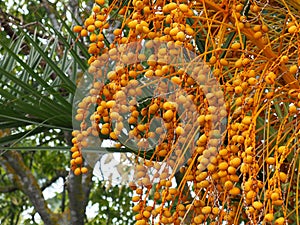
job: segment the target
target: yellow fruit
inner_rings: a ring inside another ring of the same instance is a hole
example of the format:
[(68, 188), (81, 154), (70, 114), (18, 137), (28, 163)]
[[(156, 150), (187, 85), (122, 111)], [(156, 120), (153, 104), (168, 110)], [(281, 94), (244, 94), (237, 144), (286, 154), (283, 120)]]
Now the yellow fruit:
[(209, 181), (205, 180), (203, 181), (202, 181), (199, 183), (197, 183), (197, 187), (200, 188), (206, 188), (210, 185)]
[(143, 214), (144, 217), (149, 218), (151, 215), (152, 214), (148, 211), (144, 211)]
[(290, 34), (294, 34), (297, 30), (297, 28), (294, 24), (293, 26), (289, 27), (288, 31)]
[(165, 150), (161, 150), (158, 152), (158, 156), (163, 157), (165, 157), (166, 156), (168, 152), (164, 149)]
[(146, 221), (144, 220), (139, 220), (134, 224), (137, 225), (146, 225)]
[(171, 36), (175, 36), (176, 34), (176, 37), (179, 31), (180, 30), (176, 27), (170, 30), (170, 34)]
[(188, 12), (189, 9), (187, 5), (185, 4), (181, 4), (180, 3), (179, 8), (182, 12)]
[(135, 3), (135, 7), (139, 10), (143, 9), (144, 6), (143, 1), (136, 1)]
[(267, 33), (269, 31), (268, 26), (264, 25), (263, 24), (261, 28), (263, 32)]
[(267, 222), (272, 222), (274, 218), (274, 217), (273, 213), (269, 213), (265, 215), (264, 220)]
[(258, 39), (262, 37), (262, 32), (260, 31), (256, 32), (255, 32), (253, 37), (256, 39)]
[(78, 166), (74, 171), (74, 174), (77, 176), (81, 174), (81, 170)]
[(142, 124), (138, 124), (137, 129), (142, 132), (146, 129), (146, 126)]
[(122, 33), (122, 29), (115, 29), (113, 32), (114, 35), (117, 36), (121, 35)]
[(283, 55), (280, 59), (280, 62), (283, 63), (287, 63), (289, 59), (287, 55)]
[(88, 31), (86, 29), (82, 29), (80, 33), (80, 34), (82, 37), (86, 37), (88, 35)]
[(266, 159), (266, 163), (272, 165), (274, 165), (276, 161), (274, 157), (269, 157)]
[(187, 27), (185, 31), (186, 34), (192, 36), (194, 34), (194, 30), (192, 28), (188, 27)]
[(155, 114), (159, 108), (159, 106), (155, 103), (153, 104), (149, 107), (149, 113), (151, 114)]
[(94, 5), (92, 9), (94, 13), (99, 13), (101, 9), (98, 5), (95, 5), (95, 7)]
[(232, 159), (229, 164), (234, 167), (237, 168), (241, 163), (241, 159), (237, 157), (236, 157)]
[(275, 200), (277, 201), (273, 201), (272, 204), (276, 206), (281, 206), (283, 204), (283, 200)]
[(236, 195), (240, 194), (240, 189), (238, 187), (234, 187), (228, 192), (232, 195)]
[(141, 220), (143, 217), (143, 215), (139, 213), (140, 214), (135, 215), (135, 219), (137, 220)]
[(271, 77), (272, 76), (267, 75), (264, 80), (265, 80), (267, 84), (274, 84), (275, 82), (275, 78)]
[(271, 197), (272, 201), (277, 201), (280, 197), (280, 195), (276, 192), (275, 192), (271, 194)]
[(289, 68), (289, 72), (292, 74), (296, 74), (296, 73), (298, 70), (298, 66), (297, 65), (293, 65)]
[(190, 175), (185, 176), (185, 178), (187, 181), (191, 181), (194, 180), (194, 175), (188, 174)]
[(242, 59), (238, 59), (235, 63), (235, 67), (238, 68), (242, 67), (243, 66), (242, 61)]
[(107, 102), (106, 103), (106, 107), (109, 108), (113, 108), (111, 107), (115, 106), (116, 102), (117, 101), (111, 100)]
[(110, 137), (115, 140), (117, 140), (118, 139), (116, 133), (114, 132), (110, 132)]
[(176, 39), (180, 41), (184, 41), (185, 40), (185, 36), (184, 32), (181, 31), (177, 33), (176, 38)]
[(206, 206), (202, 208), (202, 213), (206, 215), (206, 214), (210, 214), (212, 209), (211, 208), (210, 206)]
[(169, 192), (171, 195), (176, 195), (174, 194), (178, 193), (176, 188), (171, 188), (170, 187)]
[(80, 26), (74, 26), (73, 28), (73, 32), (79, 33), (80, 32), (82, 31), (80, 30), (84, 29)]
[(228, 166), (228, 163), (226, 162), (221, 162), (218, 167), (219, 167), (220, 170), (227, 170)]
[(282, 182), (286, 182), (287, 178), (287, 174), (283, 172), (281, 172), (279, 173), (279, 177), (281, 181)]
[(110, 132), (109, 128), (103, 127), (101, 130), (101, 134), (106, 135), (108, 135)]
[(229, 166), (227, 170), (229, 174), (233, 175), (236, 174), (236, 168), (235, 168), (231, 166)]
[(251, 200), (251, 199), (255, 197), (256, 193), (254, 191), (250, 190), (246, 195), (246, 198)]
[(293, 104), (292, 103), (289, 107), (289, 113), (293, 114), (297, 113), (297, 107)]
[(221, 210), (217, 207), (213, 207), (212, 212), (214, 215), (218, 215), (220, 211)]
[(277, 151), (279, 154), (283, 154), (287, 151), (287, 147), (285, 146), (279, 146), (277, 150)]
[(282, 217), (279, 217), (279, 218), (275, 220), (275, 225), (283, 225), (285, 221), (286, 220)]
[(81, 112), (79, 115), (78, 113), (75, 117), (76, 120), (78, 121), (82, 121), (84, 116), (83, 115)]
[(84, 23), (87, 28), (89, 25), (93, 25), (95, 21), (95, 19), (91, 17), (90, 17), (84, 21), (86, 22)]
[(241, 94), (243, 92), (243, 88), (240, 86), (236, 86), (234, 89), (235, 93), (237, 94)]
[(163, 72), (161, 69), (156, 69), (155, 71), (155, 75), (160, 77), (163, 76), (164, 73)]
[(215, 56), (211, 56), (210, 60), (209, 58), (209, 63), (213, 65), (214, 64), (217, 62), (217, 58)]
[(182, 80), (178, 77), (175, 76), (171, 78), (172, 82), (173, 82), (178, 85), (181, 85), (182, 84)]
[(233, 187), (233, 183), (230, 181), (226, 181), (224, 185), (224, 189), (227, 190), (231, 190)]
[(229, 63), (228, 62), (226, 59), (222, 58), (221, 60), (220, 58), (220, 64), (224, 66), (228, 66)]
[(255, 31), (256, 32), (261, 30), (261, 25), (256, 25), (253, 27), (253, 31)]
[(228, 150), (226, 149), (222, 149), (219, 151), (219, 155), (224, 156), (226, 156), (228, 154)]
[(238, 6), (237, 4), (235, 8), (237, 12), (243, 11), (242, 10), (244, 6), (242, 5), (244, 4), (238, 4)]
[(254, 5), (251, 10), (252, 12), (256, 13), (260, 11), (260, 7), (256, 5)]
[(84, 174), (85, 174), (89, 171), (88, 170), (86, 167), (82, 167), (81, 169), (81, 173)]
[(263, 208), (263, 203), (262, 203), (258, 201), (254, 201), (256, 202), (252, 202), (254, 203), (252, 204), (255, 209), (259, 210)]
[(168, 110), (163, 114), (163, 118), (167, 121), (171, 121), (173, 119), (173, 115), (174, 115), (173, 111), (169, 109), (170, 110)]
[(177, 135), (181, 135), (184, 134), (184, 129), (182, 127), (178, 126), (175, 130), (175, 132)]
[(78, 151), (77, 151), (73, 153), (72, 154), (72, 158), (75, 159), (81, 155), (82, 154)]
[(168, 4), (163, 7), (163, 12), (166, 13), (171, 11), (177, 8), (177, 4), (174, 2), (172, 2)]
[(77, 165), (81, 165), (83, 161), (83, 160), (81, 156), (75, 158), (75, 162)]
[(138, 202), (140, 200), (140, 196), (133, 196), (132, 199), (133, 202)]
[(201, 215), (194, 217), (194, 223), (199, 224), (201, 224), (203, 221), (203, 217), (202, 219)]
[(98, 48), (96, 44), (94, 43), (92, 43), (89, 48), (88, 50), (89, 54), (98, 54), (99, 49)]
[(232, 49), (236, 50), (241, 48), (241, 44), (237, 42), (235, 44), (234, 42), (231, 46)]
[(88, 31), (90, 32), (94, 32), (96, 27), (94, 26), (96, 25), (89, 25), (87, 28)]
[(252, 117), (250, 116), (245, 116), (242, 121), (242, 123), (246, 125), (250, 125), (252, 121)]
[(255, 77), (255, 75), (256, 75), (254, 70), (251, 70), (247, 73), (248, 77)]
[(257, 83), (257, 79), (253, 77), (251, 77), (248, 79), (248, 83), (251, 85), (255, 85)]
[(95, 2), (99, 5), (103, 5), (105, 2), (105, 0), (95, 0)]
[(70, 162), (71, 166), (76, 166), (75, 159), (71, 159)]
[(145, 72), (145, 76), (148, 77), (152, 77), (154, 73), (153, 70), (148, 70)]
[(244, 23), (240, 22), (239, 21), (237, 25), (239, 29), (243, 29), (245, 27)]

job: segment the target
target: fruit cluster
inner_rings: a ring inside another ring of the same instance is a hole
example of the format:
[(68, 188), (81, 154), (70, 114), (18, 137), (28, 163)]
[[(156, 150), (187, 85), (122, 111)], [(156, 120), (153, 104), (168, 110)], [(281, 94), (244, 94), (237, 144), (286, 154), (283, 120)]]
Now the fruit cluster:
[(299, 175), (299, 119), (300, 95), (298, 69), (299, 26), (296, 15), (297, 11), (284, 1), (269, 2), (265, 4), (249, 1), (233, 2), (204, 0), (198, 1), (176, 1), (148, 0), (114, 1), (108, 6), (104, 0), (96, 0), (90, 17), (86, 19), (83, 26), (74, 26), (74, 32), (89, 39), (89, 73), (93, 78), (87, 95), (79, 102), (75, 118), (79, 123), (79, 129), (73, 131), (71, 168), (77, 176), (88, 171), (83, 165), (82, 151), (91, 144), (89, 137), (114, 140), (116, 151), (131, 150), (136, 155), (135, 178), (130, 184), (135, 193), (133, 197), (136, 225), (153, 224), (221, 224), (225, 221), (229, 224), (238, 224), (242, 221), (248, 221), (252, 224), (271, 223), (278, 225), (298, 221), (296, 212), (299, 208), (298, 189)]

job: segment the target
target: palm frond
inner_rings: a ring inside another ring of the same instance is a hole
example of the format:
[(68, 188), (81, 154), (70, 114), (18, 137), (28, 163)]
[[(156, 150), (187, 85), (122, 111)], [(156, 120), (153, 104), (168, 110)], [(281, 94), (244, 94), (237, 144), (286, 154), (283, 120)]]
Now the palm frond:
[[(1, 105), (0, 118), (1, 129), (10, 128), (12, 135), (0, 138), (0, 145), (15, 143), (31, 135), (35, 135), (46, 130), (58, 128), (68, 131), (72, 130), (72, 102), (76, 87), (76, 81), (78, 73), (82, 73), (87, 67), (86, 63), (79, 57), (80, 49), (75, 45), (76, 37), (68, 27), (65, 33), (56, 30), (49, 26), (47, 36), (55, 33), (50, 40), (37, 35), (31, 36), (22, 31), (17, 39), (9, 41), (9, 46), (6, 39), (0, 39), (1, 52), (0, 73), (0, 103)], [(68, 26), (65, 22), (63, 26)]]

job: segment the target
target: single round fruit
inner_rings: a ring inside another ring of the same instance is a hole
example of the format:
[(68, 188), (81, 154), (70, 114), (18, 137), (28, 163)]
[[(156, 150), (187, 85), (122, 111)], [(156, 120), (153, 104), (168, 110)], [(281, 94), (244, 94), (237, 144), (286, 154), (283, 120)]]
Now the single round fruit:
[(283, 225), (285, 221), (286, 220), (282, 217), (279, 217), (279, 218), (275, 220), (275, 225)]
[(273, 213), (269, 213), (265, 215), (264, 220), (267, 222), (272, 222), (274, 218), (274, 217)]
[(293, 65), (289, 68), (289, 72), (292, 74), (296, 74), (296, 73), (298, 70), (298, 66), (297, 65)]
[(211, 213), (211, 209), (212, 210), (210, 206), (206, 206), (202, 208), (202, 213), (206, 215)]
[(81, 174), (81, 170), (78, 166), (74, 171), (74, 174), (77, 176)]
[(259, 210), (263, 208), (263, 203), (259, 201), (254, 201), (253, 204), (252, 204), (255, 209)]
[(293, 26), (289, 27), (288, 31), (290, 34), (294, 34), (297, 30), (297, 28), (294, 24)]
[(241, 48), (241, 44), (237, 42), (235, 43), (233, 43), (231, 47), (232, 49), (237, 50)]
[(81, 173), (84, 174), (85, 174), (89, 171), (88, 170), (86, 167), (82, 167), (81, 169)]

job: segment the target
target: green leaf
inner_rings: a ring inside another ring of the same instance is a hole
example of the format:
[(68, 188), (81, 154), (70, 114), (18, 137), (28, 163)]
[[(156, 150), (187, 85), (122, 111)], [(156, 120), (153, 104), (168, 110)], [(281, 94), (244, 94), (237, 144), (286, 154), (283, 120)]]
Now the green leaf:
[(74, 93), (76, 89), (76, 86), (73, 81), (69, 79), (65, 73), (59, 68), (53, 60), (52, 61), (45, 52), (39, 45), (38, 43), (25, 33), (24, 32), (25, 37), (39, 53), (50, 67), (51, 67), (56, 74), (58, 76), (59, 76), (63, 83), (64, 82), (65, 84), (67, 89), (72, 93)]

